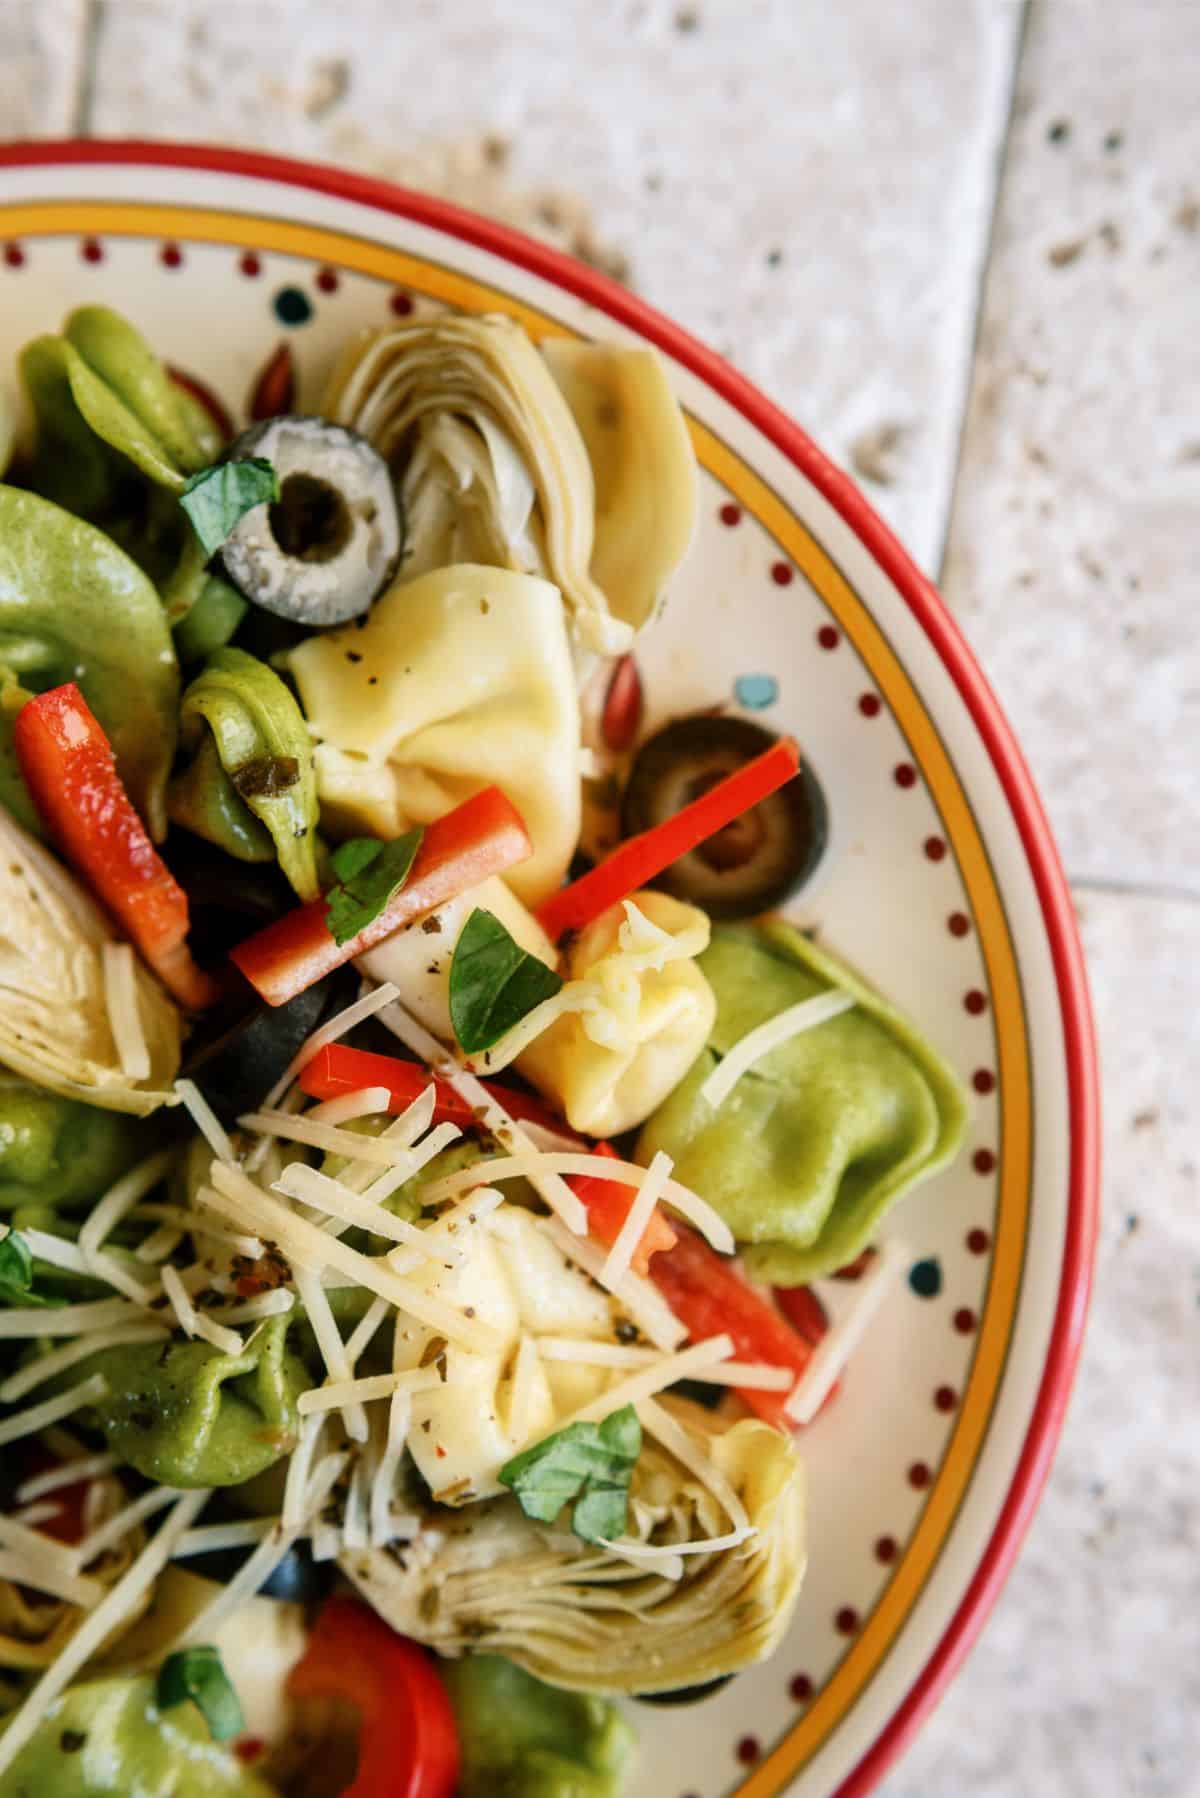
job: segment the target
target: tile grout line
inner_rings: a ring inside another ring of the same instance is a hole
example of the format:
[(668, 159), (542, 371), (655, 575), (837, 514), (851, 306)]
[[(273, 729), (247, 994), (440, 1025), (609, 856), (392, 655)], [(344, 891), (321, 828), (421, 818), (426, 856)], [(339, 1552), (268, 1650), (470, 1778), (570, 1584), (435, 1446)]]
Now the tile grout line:
[(1200, 889), (1180, 883), (1085, 874), (1067, 875), (1068, 883), (1072, 890), (1084, 894), (1096, 893), (1115, 896), (1151, 899), (1200, 907)]
[(998, 224), (1010, 159), (1020, 79), (1024, 63), (1031, 15), (1037, 0), (1023, 0), (1013, 51), (1011, 73), (1003, 127), (996, 156), (992, 201), (976, 285), (974, 318), (948, 494), (941, 524), (941, 536), (933, 562), (935, 585), (941, 588), (960, 484), (965, 444), (978, 373), (979, 351), (984, 319), (988, 280), (993, 263)]
[(82, 137), (91, 135), (92, 119), (94, 105), (98, 42), (103, 20), (104, 0), (82, 0), (79, 39), (79, 49), (70, 116), (70, 130), (72, 135)]

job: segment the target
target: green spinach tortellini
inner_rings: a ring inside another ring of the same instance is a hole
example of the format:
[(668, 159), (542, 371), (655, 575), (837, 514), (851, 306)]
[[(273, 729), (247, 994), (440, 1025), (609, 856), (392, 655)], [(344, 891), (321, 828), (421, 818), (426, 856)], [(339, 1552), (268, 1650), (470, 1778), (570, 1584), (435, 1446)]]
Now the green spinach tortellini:
[[(801, 1284), (850, 1262), (871, 1240), (885, 1212), (903, 1193), (947, 1164), (959, 1147), (965, 1124), (965, 1098), (954, 1073), (906, 1019), (843, 965), (787, 923), (718, 928), (699, 964), (717, 997), (717, 1018), (705, 1052), (640, 1133), (636, 1158), (646, 1164), (659, 1149), (674, 1157), (676, 1177), (714, 1205), (730, 1225), (751, 1274), (781, 1284)], [(844, 989), (857, 1001), (852, 1009), (782, 1044), (756, 1063), (715, 1110), (700, 1093), (717, 1061), (751, 1031), (787, 1008), (830, 989)]]
[(303, 1364), (287, 1347), (288, 1317), (272, 1318), (260, 1326), (240, 1356), (226, 1354), (204, 1342), (173, 1340), (165, 1350), (157, 1342), (104, 1349), (84, 1363), (84, 1374), (99, 1372), (106, 1376), (110, 1392), (93, 1409), (112, 1451), (148, 1479), (179, 1488), (240, 1485), (287, 1455), (295, 1445), (297, 1430), (296, 1398), (312, 1382)]
[(454, 1703), (462, 1755), (460, 1798), (617, 1798), (635, 1744), (632, 1730), (611, 1700), (551, 1687), (500, 1656), (480, 1655), (442, 1663), (441, 1671)]
[(273, 1790), (240, 1762), (235, 1752), (214, 1742), (199, 1710), (191, 1703), (160, 1713), (156, 1703), (152, 1676), (98, 1678), (73, 1687), (50, 1708), (35, 1734), (0, 1778), (0, 1798), (131, 1798), (137, 1793), (156, 1798), (273, 1798)]
[(0, 1213), (28, 1206), (69, 1206), (93, 1200), (153, 1146), (153, 1140), (139, 1120), (58, 1095), (0, 1070)]

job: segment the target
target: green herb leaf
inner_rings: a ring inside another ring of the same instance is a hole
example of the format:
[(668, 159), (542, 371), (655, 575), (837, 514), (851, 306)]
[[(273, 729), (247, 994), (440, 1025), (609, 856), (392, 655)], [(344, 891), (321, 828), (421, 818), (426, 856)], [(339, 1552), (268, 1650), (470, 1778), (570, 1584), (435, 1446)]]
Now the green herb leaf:
[(572, 1424), (513, 1458), (499, 1471), (499, 1480), (513, 1491), (527, 1517), (550, 1523), (573, 1498), (572, 1530), (585, 1541), (616, 1540), (625, 1529), (629, 1482), (642, 1445), (641, 1426), (633, 1405), (627, 1405), (597, 1424), (586, 1422)]
[(351, 941), (383, 913), (406, 882), (424, 833), (419, 827), (387, 842), (369, 838), (350, 839), (334, 851), (330, 861), (340, 882), (326, 896), (326, 922), (339, 947)]
[(192, 476), (183, 487), (180, 501), (207, 556), (213, 555), (227, 540), (245, 514), (261, 504), (277, 500), (280, 495), (279, 479), (273, 465), (263, 458), (254, 457), (218, 463)]
[(32, 1253), (23, 1237), (13, 1230), (0, 1243), (0, 1305), (50, 1308), (63, 1305), (66, 1301), (61, 1298), (44, 1296), (33, 1290), (34, 1266)]
[(562, 989), (562, 978), (538, 958), (523, 949), (494, 915), (478, 908), (469, 917), (454, 949), (449, 980), (449, 1010), (457, 1042), (466, 1055), (488, 1050), (538, 1005)]
[(160, 1710), (167, 1710), (190, 1700), (196, 1704), (207, 1721), (214, 1740), (222, 1743), (237, 1735), (245, 1726), (244, 1714), (236, 1693), (224, 1669), (218, 1650), (213, 1646), (201, 1645), (174, 1652), (162, 1664), (156, 1685), (156, 1701)]

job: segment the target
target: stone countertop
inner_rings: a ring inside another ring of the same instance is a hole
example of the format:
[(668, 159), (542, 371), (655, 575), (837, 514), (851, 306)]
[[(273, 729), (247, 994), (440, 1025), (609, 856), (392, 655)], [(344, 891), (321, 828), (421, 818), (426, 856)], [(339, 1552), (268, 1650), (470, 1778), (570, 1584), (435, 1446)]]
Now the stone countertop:
[(1200, 1078), (1200, 661), (1195, 619), (1200, 503), (1200, 7), (1195, 0), (915, 0), (903, 7), (872, 0), (568, 0), (568, 4), (360, 0), (0, 0), (0, 133), (175, 136), (236, 142), (337, 161), (438, 191), (524, 226), (607, 268), (732, 358), (847, 465), (945, 591), (998, 689), (1049, 806), (1078, 905), (1103, 1043), (1107, 1199), (1089, 1343), (1057, 1464), (1023, 1555), (981, 1640), (935, 1715), (881, 1789), (887, 1798), (1189, 1798), (1200, 1761), (1200, 1429), (1196, 1425), (1200, 1266), (1200, 1186), (1191, 1106)]

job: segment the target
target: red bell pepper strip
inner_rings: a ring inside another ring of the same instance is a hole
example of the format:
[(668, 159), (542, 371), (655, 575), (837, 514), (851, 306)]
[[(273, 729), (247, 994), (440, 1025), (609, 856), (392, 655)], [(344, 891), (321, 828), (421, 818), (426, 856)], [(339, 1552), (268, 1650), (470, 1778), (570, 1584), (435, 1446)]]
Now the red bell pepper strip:
[(326, 897), (319, 897), (291, 911), (236, 947), (230, 957), (259, 993), (272, 1006), (282, 1005), (329, 973), (462, 892), (528, 858), (533, 846), (520, 814), (499, 789), (493, 786), (481, 791), (426, 828), (406, 882), (387, 907), (351, 941), (339, 946), (326, 924)]
[(332, 1699), (346, 1701), (360, 1713), (361, 1723), (356, 1776), (341, 1798), (454, 1798), (461, 1758), (452, 1704), (427, 1651), (391, 1630), (369, 1607), (355, 1599), (336, 1595), (326, 1601), (309, 1636), (306, 1651), (289, 1676), (286, 1689), (294, 1699)]
[[(799, 1377), (811, 1358), (814, 1344), (806, 1340), (751, 1286), (731, 1262), (718, 1255), (690, 1227), (675, 1224), (678, 1239), (673, 1249), (653, 1256), (648, 1275), (696, 1342), (723, 1333), (732, 1338), (736, 1360), (783, 1366)], [(783, 1410), (790, 1393), (747, 1388), (737, 1390), (743, 1402), (768, 1422), (788, 1431), (797, 1427)]]
[[(389, 1093), (388, 1113), (395, 1115), (405, 1111), (432, 1082), (435, 1089), (434, 1123), (449, 1122), (468, 1130), (480, 1122), (470, 1104), (446, 1080), (434, 1076), (422, 1065), (383, 1054), (361, 1050), (340, 1042), (324, 1046), (301, 1070), (297, 1077), (302, 1092), (321, 1101), (339, 1097), (371, 1087), (385, 1087)], [(482, 1081), (484, 1088), (516, 1121), (537, 1124), (583, 1146), (585, 1142), (536, 1096), (492, 1082)]]
[(599, 865), (549, 898), (538, 911), (539, 922), (555, 942), (565, 931), (582, 929), (612, 906), (649, 883), (676, 860), (750, 810), (796, 775), (800, 764), (799, 749), (794, 739), (783, 737), (769, 749), (723, 779), (667, 820), (625, 841)]
[(813, 1348), (828, 1331), (829, 1325), (825, 1309), (816, 1295), (809, 1287), (799, 1287), (787, 1288), (775, 1287), (773, 1291), (776, 1304), (795, 1329)]
[[(608, 1247), (614, 1242), (636, 1197), (636, 1188), (597, 1176), (574, 1176), (566, 1182), (587, 1207), (590, 1233)], [(673, 1248), (677, 1241), (677, 1232), (657, 1208), (652, 1213), (632, 1257), (631, 1265), (640, 1275), (650, 1272), (651, 1257)], [(597, 1155), (620, 1159), (607, 1142), (597, 1142), (593, 1151)]]
[(218, 986), (196, 966), (186, 942), (189, 926), (188, 899), (156, 851), (118, 775), (110, 742), (75, 684), (68, 683), (28, 700), (14, 720), (14, 742), (23, 778), (48, 831), (99, 900), (180, 1002), (190, 1009), (200, 1009), (217, 998)]

